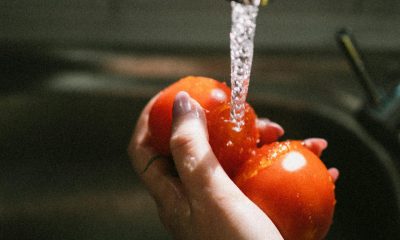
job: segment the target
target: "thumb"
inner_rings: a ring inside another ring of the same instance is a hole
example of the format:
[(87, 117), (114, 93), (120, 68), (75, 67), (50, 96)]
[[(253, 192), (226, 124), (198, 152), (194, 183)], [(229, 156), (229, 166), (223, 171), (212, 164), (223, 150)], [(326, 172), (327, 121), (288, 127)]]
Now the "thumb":
[(185, 92), (181, 92), (176, 95), (173, 110), (173, 123), (170, 144), (172, 154), (176, 167), (177, 171), (186, 190), (189, 195), (196, 195), (205, 196), (205, 190), (209, 195), (211, 190), (226, 189), (229, 185), (234, 185), (220, 165), (214, 154), (208, 141), (208, 137), (207, 126), (204, 112), (201, 106)]

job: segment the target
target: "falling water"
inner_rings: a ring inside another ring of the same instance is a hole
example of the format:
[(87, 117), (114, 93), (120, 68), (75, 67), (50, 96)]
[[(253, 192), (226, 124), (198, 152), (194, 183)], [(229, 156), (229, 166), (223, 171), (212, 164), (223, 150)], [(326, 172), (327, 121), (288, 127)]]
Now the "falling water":
[(256, 19), (258, 12), (258, 6), (241, 4), (233, 1), (231, 2), (232, 10), (232, 27), (230, 35), (231, 67), (231, 110), (230, 114), (231, 120), (235, 125), (234, 131), (235, 130), (239, 132), (244, 124), (245, 104), (249, 85), (252, 62), (253, 58), (254, 38), (256, 27)]

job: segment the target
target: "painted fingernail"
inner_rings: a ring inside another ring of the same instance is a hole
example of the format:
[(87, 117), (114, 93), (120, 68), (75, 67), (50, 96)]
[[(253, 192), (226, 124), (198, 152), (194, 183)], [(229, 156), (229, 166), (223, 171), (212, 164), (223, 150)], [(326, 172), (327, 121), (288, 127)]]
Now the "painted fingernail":
[(182, 116), (191, 112), (194, 110), (194, 107), (191, 102), (189, 94), (183, 91), (182, 91), (178, 93), (175, 98), (173, 108), (173, 117), (175, 118), (181, 116)]

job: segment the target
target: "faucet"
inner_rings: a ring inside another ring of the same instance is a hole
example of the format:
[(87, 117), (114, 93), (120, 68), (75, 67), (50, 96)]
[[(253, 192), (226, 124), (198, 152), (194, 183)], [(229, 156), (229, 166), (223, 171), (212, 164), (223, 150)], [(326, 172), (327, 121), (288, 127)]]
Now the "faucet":
[(359, 113), (358, 117), (360, 121), (367, 129), (372, 134), (387, 145), (391, 145), (392, 149), (396, 149), (396, 154), (400, 155), (400, 83), (395, 87), (392, 92), (388, 93), (383, 91), (376, 83), (368, 72), (365, 66), (365, 62), (361, 55), (354, 38), (350, 31), (346, 29), (342, 29), (336, 33), (336, 40), (339, 45), (345, 54), (349, 63), (356, 74), (366, 94), (367, 102), (364, 107)]
[(266, 6), (268, 4), (268, 0), (230, 0), (228, 1), (233, 1), (246, 5), (262, 6)]

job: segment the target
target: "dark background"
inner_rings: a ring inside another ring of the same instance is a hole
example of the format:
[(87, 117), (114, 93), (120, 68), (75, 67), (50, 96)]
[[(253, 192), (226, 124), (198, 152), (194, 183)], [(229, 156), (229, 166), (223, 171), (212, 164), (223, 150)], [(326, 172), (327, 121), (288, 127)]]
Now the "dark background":
[[(49, 42), (63, 44), (104, 44), (112, 46), (119, 45), (135, 46), (139, 45), (173, 47), (178, 48), (188, 46), (199, 47), (227, 48), (230, 19), (230, 5), (224, 0), (200, 0), (196, 1), (178, 0), (90, 0), (84, 1), (76, 0), (45, 1), (41, 0), (2, 0), (0, 4), (0, 41), (30, 41)], [(369, 49), (400, 50), (400, 30), (399, 26), (400, 18), (400, 2), (395, 0), (384, 0), (380, 1), (368, 0), (305, 0), (301, 1), (291, 0), (271, 0), (270, 6), (261, 10), (259, 15), (256, 40), (257, 48), (292, 49), (306, 48), (311, 49), (332, 49), (336, 46), (331, 41), (333, 30), (345, 26), (351, 27), (362, 40), (364, 47)]]

